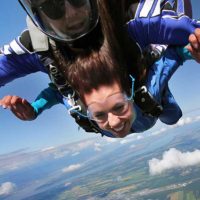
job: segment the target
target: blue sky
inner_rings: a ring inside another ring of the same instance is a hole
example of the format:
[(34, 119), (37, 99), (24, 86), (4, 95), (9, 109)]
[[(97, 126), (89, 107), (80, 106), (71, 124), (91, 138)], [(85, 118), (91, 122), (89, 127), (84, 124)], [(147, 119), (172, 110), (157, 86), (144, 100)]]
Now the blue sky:
[[(88, 137), (95, 136), (80, 130), (78, 132), (78, 127), (68, 115), (63, 105), (58, 105), (42, 114), (35, 121), (27, 122), (21, 121), (14, 117), (10, 111), (0, 108), (0, 139), (1, 143), (0, 148), (0, 154), (9, 153), (7, 152), (15, 151), (19, 149), (28, 148), (32, 150), (68, 143), (87, 138)], [(170, 87), (177, 101), (182, 108), (184, 113), (200, 107), (200, 87), (199, 89), (200, 81), (199, 77), (200, 73), (200, 65), (193, 61), (191, 61), (186, 63), (179, 69), (170, 82)], [(17, 0), (1, 0), (0, 15), (0, 24), (1, 30), (0, 45), (6, 44), (19, 35), (21, 31), (25, 28), (25, 13), (19, 5)], [(41, 73), (37, 73), (12, 82), (0, 89), (0, 98), (7, 94), (22, 96), (31, 102), (41, 90), (46, 87), (49, 81), (47, 75)], [(192, 0), (193, 5), (194, 17), (199, 18), (200, 3), (196, 0)]]

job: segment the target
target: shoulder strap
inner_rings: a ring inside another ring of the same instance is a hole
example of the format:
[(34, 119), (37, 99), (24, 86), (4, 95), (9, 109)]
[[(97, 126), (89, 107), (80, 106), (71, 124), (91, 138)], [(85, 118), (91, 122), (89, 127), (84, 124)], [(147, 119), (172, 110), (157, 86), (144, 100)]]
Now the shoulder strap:
[[(66, 64), (65, 67), (67, 67), (64, 56), (61, 53), (57, 47), (55, 42), (50, 40), (51, 50), (52, 50), (52, 54), (54, 57), (54, 63), (49, 65), (48, 68), (50, 78), (56, 87), (57, 89), (66, 100), (71, 107), (69, 112), (71, 116), (75, 119), (76, 123), (87, 132), (101, 133), (103, 136), (101, 129), (94, 123), (90, 121), (87, 117), (83, 117), (80, 113), (84, 111), (83, 105), (81, 104), (79, 99), (75, 92), (66, 79), (61, 72), (59, 68), (60, 63), (61, 64)], [(77, 112), (72, 112), (75, 111)]]
[[(21, 50), (22, 53), (18, 52), (16, 53), (18, 54), (26, 53), (26, 52), (30, 53), (34, 52), (39, 53), (47, 52), (49, 49), (49, 44), (48, 37), (37, 28), (28, 16), (26, 20), (27, 24), (27, 29), (22, 32), (19, 38), (16, 39), (20, 41), (16, 41), (16, 45), (13, 45), (14, 48), (17, 44), (18, 45), (14, 51), (16, 51), (17, 47), (20, 49), (21, 47), (24, 51)], [(21, 46), (22, 44), (22, 48)]]
[(49, 50), (49, 43), (48, 38), (43, 32), (38, 29), (32, 21), (29, 16), (27, 16), (26, 21), (30, 36), (32, 44), (33, 51), (38, 52), (45, 51)]
[[(137, 106), (145, 113), (151, 116), (158, 117), (163, 112), (163, 108), (161, 104), (156, 101), (155, 99), (147, 89), (145, 85), (146, 81), (146, 77), (145, 75), (141, 81), (137, 84), (137, 88), (135, 88), (135, 95), (134, 100)], [(156, 61), (160, 59), (167, 47), (167, 45), (149, 45), (147, 49), (143, 52), (143, 56), (145, 60), (146, 71), (146, 75), (148, 74), (148, 70)]]

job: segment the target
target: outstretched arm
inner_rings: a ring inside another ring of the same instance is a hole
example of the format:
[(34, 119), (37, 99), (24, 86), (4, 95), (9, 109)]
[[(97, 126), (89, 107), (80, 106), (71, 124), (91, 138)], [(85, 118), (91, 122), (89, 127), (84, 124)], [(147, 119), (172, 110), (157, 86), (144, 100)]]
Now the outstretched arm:
[(178, 47), (176, 48), (179, 55), (182, 59), (183, 61), (190, 60), (196, 60), (199, 64), (200, 62), (200, 28), (196, 28), (198, 29), (195, 29), (194, 33), (190, 35), (188, 41), (189, 39), (189, 44), (187, 46), (183, 47)]
[(194, 59), (199, 63), (200, 63), (200, 28), (199, 28), (197, 29), (196, 29), (194, 33), (189, 36), (189, 39), (190, 45), (189, 45), (186, 47), (191, 54)]
[(45, 110), (46, 110), (57, 104), (62, 103), (63, 103), (62, 98), (58, 91), (51, 88), (51, 87), (47, 87), (49, 88), (44, 89), (38, 96), (35, 101), (31, 104), (26, 100), (23, 98), (17, 96), (13, 96), (9, 95), (10, 96), (5, 96), (4, 98), (0, 99), (0, 106), (1, 106), (6, 109), (7, 108), (11, 110), (15, 116), (22, 120), (33, 120), (40, 114)]
[[(147, 1), (143, 1), (143, 3), (140, 3), (138, 8), (136, 14), (135, 18), (128, 22), (128, 31), (130, 36), (139, 44), (142, 49), (149, 44), (157, 44), (180, 45), (186, 45), (188, 42), (188, 38), (190, 34), (194, 32), (195, 28), (200, 28), (200, 22), (189, 17), (187, 12), (184, 13), (185, 9), (182, 10), (178, 9), (176, 11), (174, 4), (170, 3), (170, 1), (163, 7), (159, 1), (152, 1), (152, 4)], [(183, 1), (177, 0), (173, 2), (181, 3)], [(182, 4), (181, 8), (182, 7), (187, 6), (187, 5)], [(170, 9), (171, 6), (171, 11)]]
[(6, 96), (1, 99), (0, 100), (0, 106), (2, 106), (5, 110), (6, 108), (10, 109), (15, 116), (22, 120), (34, 120), (36, 118), (36, 114), (33, 107), (31, 105), (26, 99), (16, 96), (13, 96), (9, 95), (7, 96)]

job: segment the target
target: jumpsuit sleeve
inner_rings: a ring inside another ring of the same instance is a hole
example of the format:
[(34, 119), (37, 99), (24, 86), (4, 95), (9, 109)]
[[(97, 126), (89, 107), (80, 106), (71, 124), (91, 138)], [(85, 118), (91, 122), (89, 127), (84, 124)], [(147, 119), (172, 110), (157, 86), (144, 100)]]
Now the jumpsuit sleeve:
[[(196, 28), (200, 28), (200, 22), (196, 20), (192, 19), (183, 13), (178, 12), (173, 10), (166, 10), (162, 8), (161, 1), (152, 1), (152, 3), (146, 3), (149, 1), (140, 1), (135, 17), (135, 18), (128, 22), (127, 27), (128, 25), (128, 32), (130, 36), (134, 41), (138, 43), (143, 50), (148, 44), (161, 44), (176, 45), (180, 45), (185, 46), (188, 42), (188, 38), (191, 33), (193, 33)], [(182, 1), (178, 0), (180, 2)]]
[(186, 47), (177, 47), (176, 50), (177, 48), (177, 52), (181, 58), (185, 61), (187, 60), (191, 60), (194, 59), (191, 54)]
[(49, 109), (55, 105), (59, 104), (60, 103), (64, 104), (63, 101), (62, 97), (58, 91), (51, 88), (52, 87), (47, 87), (49, 88), (44, 89), (37, 97), (33, 103), (31, 104), (34, 109), (36, 116), (40, 115), (43, 111)]
[(33, 53), (29, 52), (28, 51), (19, 41), (17, 38), (10, 43), (11, 44), (5, 45), (0, 49), (0, 87), (16, 79), (27, 75), (33, 73), (40, 71), (47, 73), (47, 72), (44, 66), (41, 62), (37, 53)]

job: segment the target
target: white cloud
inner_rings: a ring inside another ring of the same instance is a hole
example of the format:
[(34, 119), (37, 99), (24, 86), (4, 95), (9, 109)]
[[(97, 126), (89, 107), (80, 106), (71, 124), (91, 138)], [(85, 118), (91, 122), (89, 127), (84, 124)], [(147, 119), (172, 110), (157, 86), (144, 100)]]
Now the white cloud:
[(65, 173), (71, 172), (77, 170), (81, 168), (83, 166), (80, 164), (73, 164), (75, 165), (71, 165), (62, 169), (62, 172)]
[(52, 147), (48, 147), (40, 150), (42, 151), (40, 152), (45, 152), (55, 150), (55, 147), (51, 146)]
[(71, 182), (68, 182), (64, 184), (64, 187), (67, 187), (71, 185)]
[(189, 117), (184, 118), (180, 119), (177, 123), (177, 126), (181, 126), (191, 123), (193, 120), (193, 118)]
[(135, 146), (137, 145), (134, 144), (130, 145), (130, 147), (131, 149), (137, 147)]
[(166, 171), (166, 170), (180, 168), (184, 168), (189, 166), (193, 166), (199, 164), (200, 164), (200, 150), (196, 150), (192, 152), (182, 152), (174, 148), (172, 148), (165, 152), (164, 152), (161, 160), (154, 158), (150, 160), (149, 161), (149, 171), (151, 175), (161, 174), (162, 173)]
[(120, 144), (126, 144), (132, 142), (130, 140), (124, 139), (120, 141)]
[(200, 121), (200, 116), (196, 116), (192, 117), (188, 117), (182, 118), (175, 124), (171, 126), (167, 126), (170, 128), (174, 128), (179, 127), (189, 124), (190, 124), (194, 122)]
[(200, 116), (196, 116), (194, 120), (195, 121), (200, 121)]
[(118, 142), (118, 140), (120, 139), (116, 138), (105, 137), (104, 139), (109, 143), (111, 143)]
[(102, 151), (102, 147), (101, 149), (102, 145), (99, 143), (95, 143), (94, 146), (94, 150), (99, 152)]
[(136, 139), (139, 140), (143, 139), (144, 137), (144, 135), (137, 135)]
[(54, 154), (54, 159), (59, 159), (63, 157), (64, 157), (69, 154), (69, 151), (55, 151)]
[(94, 143), (94, 142), (89, 140), (87, 141), (82, 141), (76, 145), (73, 147), (75, 147), (74, 150), (79, 151), (80, 151), (92, 146)]
[(165, 127), (162, 128), (156, 131), (151, 133), (151, 135), (158, 135), (166, 131), (168, 129)]
[(80, 154), (80, 152), (76, 152), (71, 155), (72, 157), (76, 156)]
[(107, 141), (105, 142), (111, 143), (118, 142), (118, 138), (114, 138), (106, 137), (104, 139)]
[(8, 195), (12, 193), (15, 189), (16, 186), (14, 186), (16, 185), (10, 182), (6, 182), (0, 185), (0, 196), (4, 195)]

